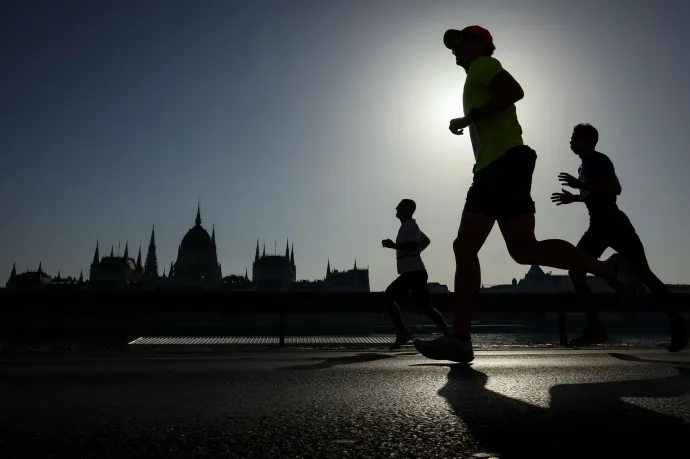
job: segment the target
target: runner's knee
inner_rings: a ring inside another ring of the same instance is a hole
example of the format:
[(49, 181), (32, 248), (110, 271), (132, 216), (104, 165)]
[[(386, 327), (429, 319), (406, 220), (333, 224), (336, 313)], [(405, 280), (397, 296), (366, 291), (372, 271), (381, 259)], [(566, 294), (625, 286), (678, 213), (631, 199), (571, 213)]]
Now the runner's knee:
[(470, 240), (466, 238), (459, 237), (454, 240), (453, 245), (453, 251), (455, 255), (456, 261), (460, 261), (469, 257), (477, 257), (479, 250), (477, 245)]
[(536, 249), (529, 241), (525, 241), (522, 243), (517, 243), (507, 244), (507, 248), (510, 255), (513, 260), (517, 263), (523, 265), (528, 265), (534, 264), (535, 260), (534, 254)]
[(399, 288), (396, 284), (392, 284), (388, 286), (384, 292), (384, 296), (386, 300), (391, 301), (396, 301), (401, 295), (401, 293)]
[(536, 239), (534, 233), (534, 214), (526, 214), (509, 220), (498, 222), (508, 251), (512, 259), (519, 264), (526, 265), (537, 264), (539, 248), (539, 243)]

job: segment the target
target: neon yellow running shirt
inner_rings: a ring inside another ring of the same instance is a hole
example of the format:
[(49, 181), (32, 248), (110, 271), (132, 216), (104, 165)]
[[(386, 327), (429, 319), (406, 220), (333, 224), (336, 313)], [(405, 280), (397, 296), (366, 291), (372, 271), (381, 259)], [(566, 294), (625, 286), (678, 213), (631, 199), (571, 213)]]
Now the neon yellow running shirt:
[[(504, 153), (515, 146), (523, 145), (522, 130), (517, 117), (516, 108), (514, 104), (504, 110), (469, 126), (469, 131), (476, 161), (473, 169), (475, 173), (490, 164), (497, 159)], [(463, 93), (463, 107), (466, 117), (473, 108), (479, 108), (488, 102), (491, 97), (491, 92), (489, 85), (492, 78), (504, 68), (496, 58), (486, 56), (474, 60), (468, 70)]]

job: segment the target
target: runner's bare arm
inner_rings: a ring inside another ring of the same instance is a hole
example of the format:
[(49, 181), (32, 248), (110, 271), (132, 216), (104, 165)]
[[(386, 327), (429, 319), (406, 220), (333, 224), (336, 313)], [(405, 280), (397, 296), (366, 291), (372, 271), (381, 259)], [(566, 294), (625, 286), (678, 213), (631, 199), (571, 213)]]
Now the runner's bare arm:
[(520, 85), (507, 70), (501, 70), (490, 80), (489, 85), (492, 94), (491, 98), (484, 106), (472, 110), (470, 116), (475, 122), (480, 119), (487, 117), (499, 112), (521, 100), (524, 96), (524, 91)]

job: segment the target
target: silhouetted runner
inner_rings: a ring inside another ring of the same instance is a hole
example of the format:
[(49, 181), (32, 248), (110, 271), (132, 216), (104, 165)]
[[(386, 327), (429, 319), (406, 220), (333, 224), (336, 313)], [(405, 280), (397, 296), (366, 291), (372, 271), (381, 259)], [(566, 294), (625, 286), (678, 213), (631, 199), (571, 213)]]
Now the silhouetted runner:
[(395, 242), (389, 239), (382, 240), (382, 247), (396, 249), (396, 261), (399, 277), (390, 284), (384, 295), (387, 309), (397, 329), (397, 334), (395, 342), (390, 348), (392, 350), (400, 348), (414, 337), (404, 324), (399, 306), (395, 302), (409, 293), (417, 306), (428, 315), (444, 334), (452, 334), (452, 330), (448, 327), (439, 311), (433, 307), (428, 288), (428, 275), (420, 253), (430, 245), (430, 239), (422, 232), (413, 216), (416, 209), (416, 203), (410, 199), (404, 199), (396, 206), (396, 216), (401, 223)]
[(623, 283), (614, 264), (600, 261), (562, 240), (537, 241), (534, 234), (535, 208), (531, 195), (532, 177), (536, 160), (536, 152), (523, 143), (522, 130), (517, 117), (515, 103), (525, 97), (522, 88), (493, 55), (495, 48), (491, 34), (481, 26), (471, 26), (461, 30), (447, 30), (444, 35), (444, 44), (455, 56), (456, 64), (464, 68), (467, 74), (463, 95), (464, 117), (451, 120), (449, 128), (453, 134), (460, 135), (465, 128), (469, 128), (475, 159), (473, 182), (468, 192), (457, 237), (453, 244), (456, 262), (455, 289), (457, 311), (453, 327), (455, 335), (447, 335), (432, 341), (415, 340), (415, 346), (424, 356), (435, 359), (468, 362), (474, 359), (470, 333), (471, 318), (480, 288), (480, 269), (478, 253), (497, 220), (510, 255), (517, 263), (528, 265), (542, 265), (563, 269), (574, 269), (592, 273), (608, 280), (622, 291), (628, 291), (627, 283)]
[[(649, 267), (644, 247), (635, 229), (625, 213), (620, 210), (616, 201), (622, 190), (612, 162), (606, 155), (595, 150), (599, 137), (597, 129), (589, 124), (580, 124), (574, 127), (570, 143), (571, 150), (582, 159), (578, 179), (567, 173), (560, 173), (558, 178), (566, 186), (579, 190), (581, 194), (575, 195), (564, 189), (559, 193), (554, 193), (551, 200), (558, 205), (569, 204), (575, 202), (584, 202), (588, 210), (591, 224), (576, 246), (598, 259), (609, 246), (626, 259), (632, 271), (639, 281), (645, 284), (654, 295), (660, 310), (668, 314), (670, 321), (671, 342), (668, 349), (674, 353), (683, 349), (688, 345), (688, 321), (676, 311), (671, 308), (669, 291)], [(586, 273), (581, 270), (571, 270), (569, 274), (577, 293), (581, 294), (587, 315), (587, 325), (583, 334), (569, 343), (574, 346), (587, 346), (608, 342), (608, 337), (604, 327), (599, 318), (597, 309), (591, 300), (591, 290), (586, 281)]]

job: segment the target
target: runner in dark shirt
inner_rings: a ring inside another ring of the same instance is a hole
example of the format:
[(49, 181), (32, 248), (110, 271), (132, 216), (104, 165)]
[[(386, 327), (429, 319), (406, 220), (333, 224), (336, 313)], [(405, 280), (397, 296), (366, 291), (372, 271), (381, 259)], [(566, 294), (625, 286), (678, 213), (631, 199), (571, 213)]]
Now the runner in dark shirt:
[[(567, 173), (559, 173), (559, 180), (566, 186), (580, 190), (580, 195), (575, 195), (566, 190), (552, 195), (552, 201), (559, 205), (575, 202), (584, 202), (588, 210), (590, 218), (590, 226), (576, 246), (598, 259), (609, 246), (626, 259), (632, 271), (639, 281), (645, 284), (656, 297), (660, 308), (669, 315), (671, 334), (670, 352), (678, 352), (688, 345), (688, 324), (686, 319), (670, 307), (668, 289), (650, 269), (642, 242), (626, 214), (619, 209), (616, 201), (622, 190), (612, 162), (606, 155), (594, 150), (598, 141), (598, 130), (589, 124), (581, 124), (575, 127), (570, 142), (572, 151), (582, 159), (578, 179)], [(569, 342), (574, 346), (587, 346), (606, 342), (608, 337), (590, 297), (591, 291), (586, 281), (586, 272), (569, 271), (576, 292), (582, 295), (586, 307), (588, 323), (582, 336)]]

